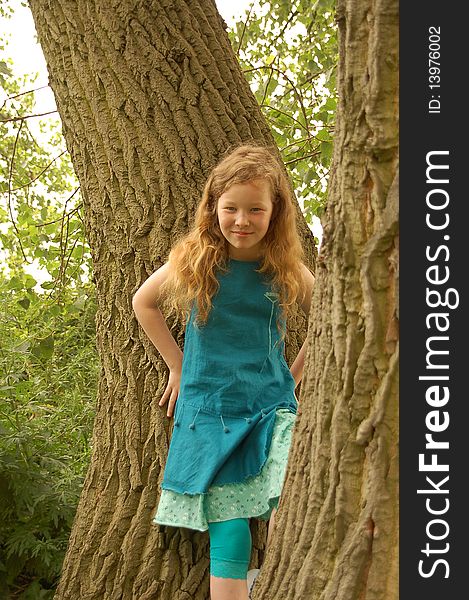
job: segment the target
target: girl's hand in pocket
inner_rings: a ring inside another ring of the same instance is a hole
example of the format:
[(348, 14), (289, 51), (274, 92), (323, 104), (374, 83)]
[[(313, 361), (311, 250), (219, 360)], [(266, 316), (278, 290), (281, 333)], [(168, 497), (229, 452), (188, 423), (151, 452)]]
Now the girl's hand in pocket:
[(169, 374), (168, 383), (166, 388), (159, 402), (159, 406), (163, 406), (168, 401), (167, 414), (168, 418), (174, 416), (174, 410), (177, 399), (179, 394), (181, 374), (181, 370), (171, 369)]

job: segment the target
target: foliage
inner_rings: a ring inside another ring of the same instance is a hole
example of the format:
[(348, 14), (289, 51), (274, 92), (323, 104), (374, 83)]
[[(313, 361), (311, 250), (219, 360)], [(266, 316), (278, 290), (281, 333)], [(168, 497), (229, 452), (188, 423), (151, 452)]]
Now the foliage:
[(235, 29), (229, 33), (233, 47), (237, 50), (240, 63), (253, 91), (270, 126), (285, 163), (289, 170), (298, 199), (303, 206), (306, 220), (311, 223), (313, 215), (320, 216), (325, 203), (326, 183), (332, 152), (335, 110), (337, 101), (335, 79), (338, 52), (333, 0), (318, 0), (313, 4), (307, 0), (274, 0), (263, 2), (253, 2), (244, 19), (238, 22)]
[(49, 289), (60, 295), (62, 289), (68, 285), (79, 285), (90, 268), (90, 253), (84, 237), (80, 198), (77, 181), (61, 134), (59, 122), (52, 123), (42, 122), (39, 127), (40, 137), (48, 140), (47, 145), (38, 143), (26, 117), (34, 114), (34, 100), (33, 87), (36, 76), (26, 76), (16, 80), (11, 73), (11, 61), (3, 61), (4, 68), (0, 70), (0, 79), (6, 98), (0, 108), (0, 199), (0, 219), (2, 223), (8, 223), (9, 227), (0, 231), (0, 246), (4, 248), (7, 268), (14, 275), (25, 270), (44, 269), (46, 280), (40, 285), (44, 289)]
[[(5, 598), (8, 589), (15, 598), (49, 598), (41, 590), (52, 589), (58, 577), (90, 454), (89, 442), (93, 418), (93, 406), (98, 376), (94, 341), (95, 333), (94, 322), (95, 306), (89, 286), (77, 291), (68, 291), (61, 304), (49, 301), (33, 290), (30, 275), (14, 281), (0, 277), (0, 299), (3, 314), (0, 323), (0, 336), (2, 340), (0, 391), (0, 596)], [(13, 594), (21, 590), (23, 595)]]

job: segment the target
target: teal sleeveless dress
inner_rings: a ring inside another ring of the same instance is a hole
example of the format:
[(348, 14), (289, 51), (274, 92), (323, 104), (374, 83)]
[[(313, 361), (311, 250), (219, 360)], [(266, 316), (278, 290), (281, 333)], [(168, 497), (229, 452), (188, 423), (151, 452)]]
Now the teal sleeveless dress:
[(161, 486), (162, 490), (154, 523), (206, 530), (210, 521), (218, 521), (245, 516), (268, 518), (280, 495), (297, 407), (294, 380), (284, 358), (284, 342), (277, 328), (278, 298), (265, 274), (257, 272), (261, 262), (227, 259), (227, 273), (220, 270), (217, 276), (220, 286), (212, 301), (212, 308), (205, 326), (195, 323), (196, 309), (193, 305), (186, 327), (180, 389), (175, 411), (173, 431)]

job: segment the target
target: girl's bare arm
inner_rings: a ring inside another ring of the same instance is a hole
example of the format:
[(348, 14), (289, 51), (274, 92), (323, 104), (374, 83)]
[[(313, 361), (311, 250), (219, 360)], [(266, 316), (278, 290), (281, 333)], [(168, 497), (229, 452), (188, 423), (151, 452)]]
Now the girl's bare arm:
[[(303, 285), (305, 290), (305, 294), (301, 304), (301, 306), (306, 315), (307, 319), (309, 318), (310, 307), (311, 305), (312, 291), (315, 279), (312, 274), (306, 266), (302, 264), (303, 278)], [(297, 387), (301, 380), (303, 375), (306, 344), (306, 340), (305, 340), (296, 357), (290, 369)]]
[(160, 354), (170, 370), (168, 385), (160, 401), (160, 406), (169, 400), (168, 409), (168, 416), (172, 416), (177, 398), (182, 367), (183, 354), (171, 333), (161, 311), (157, 305), (161, 284), (166, 280), (168, 273), (168, 264), (167, 262), (146, 280), (133, 296), (132, 306), (137, 319), (147, 335)]

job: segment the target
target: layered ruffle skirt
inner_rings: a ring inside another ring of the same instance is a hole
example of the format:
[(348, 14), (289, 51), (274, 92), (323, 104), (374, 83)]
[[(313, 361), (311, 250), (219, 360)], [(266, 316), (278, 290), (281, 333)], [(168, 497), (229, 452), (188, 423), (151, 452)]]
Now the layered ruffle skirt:
[(248, 478), (241, 482), (210, 487), (206, 493), (192, 495), (175, 492), (171, 490), (162, 489), (158, 507), (152, 520), (154, 524), (188, 528), (203, 531), (208, 530), (208, 522), (217, 522), (231, 519), (256, 517), (268, 521), (273, 509), (277, 508), (284, 481), (293, 428), (297, 415), (286, 409), (277, 409), (270, 448), (267, 458), (259, 474)]

